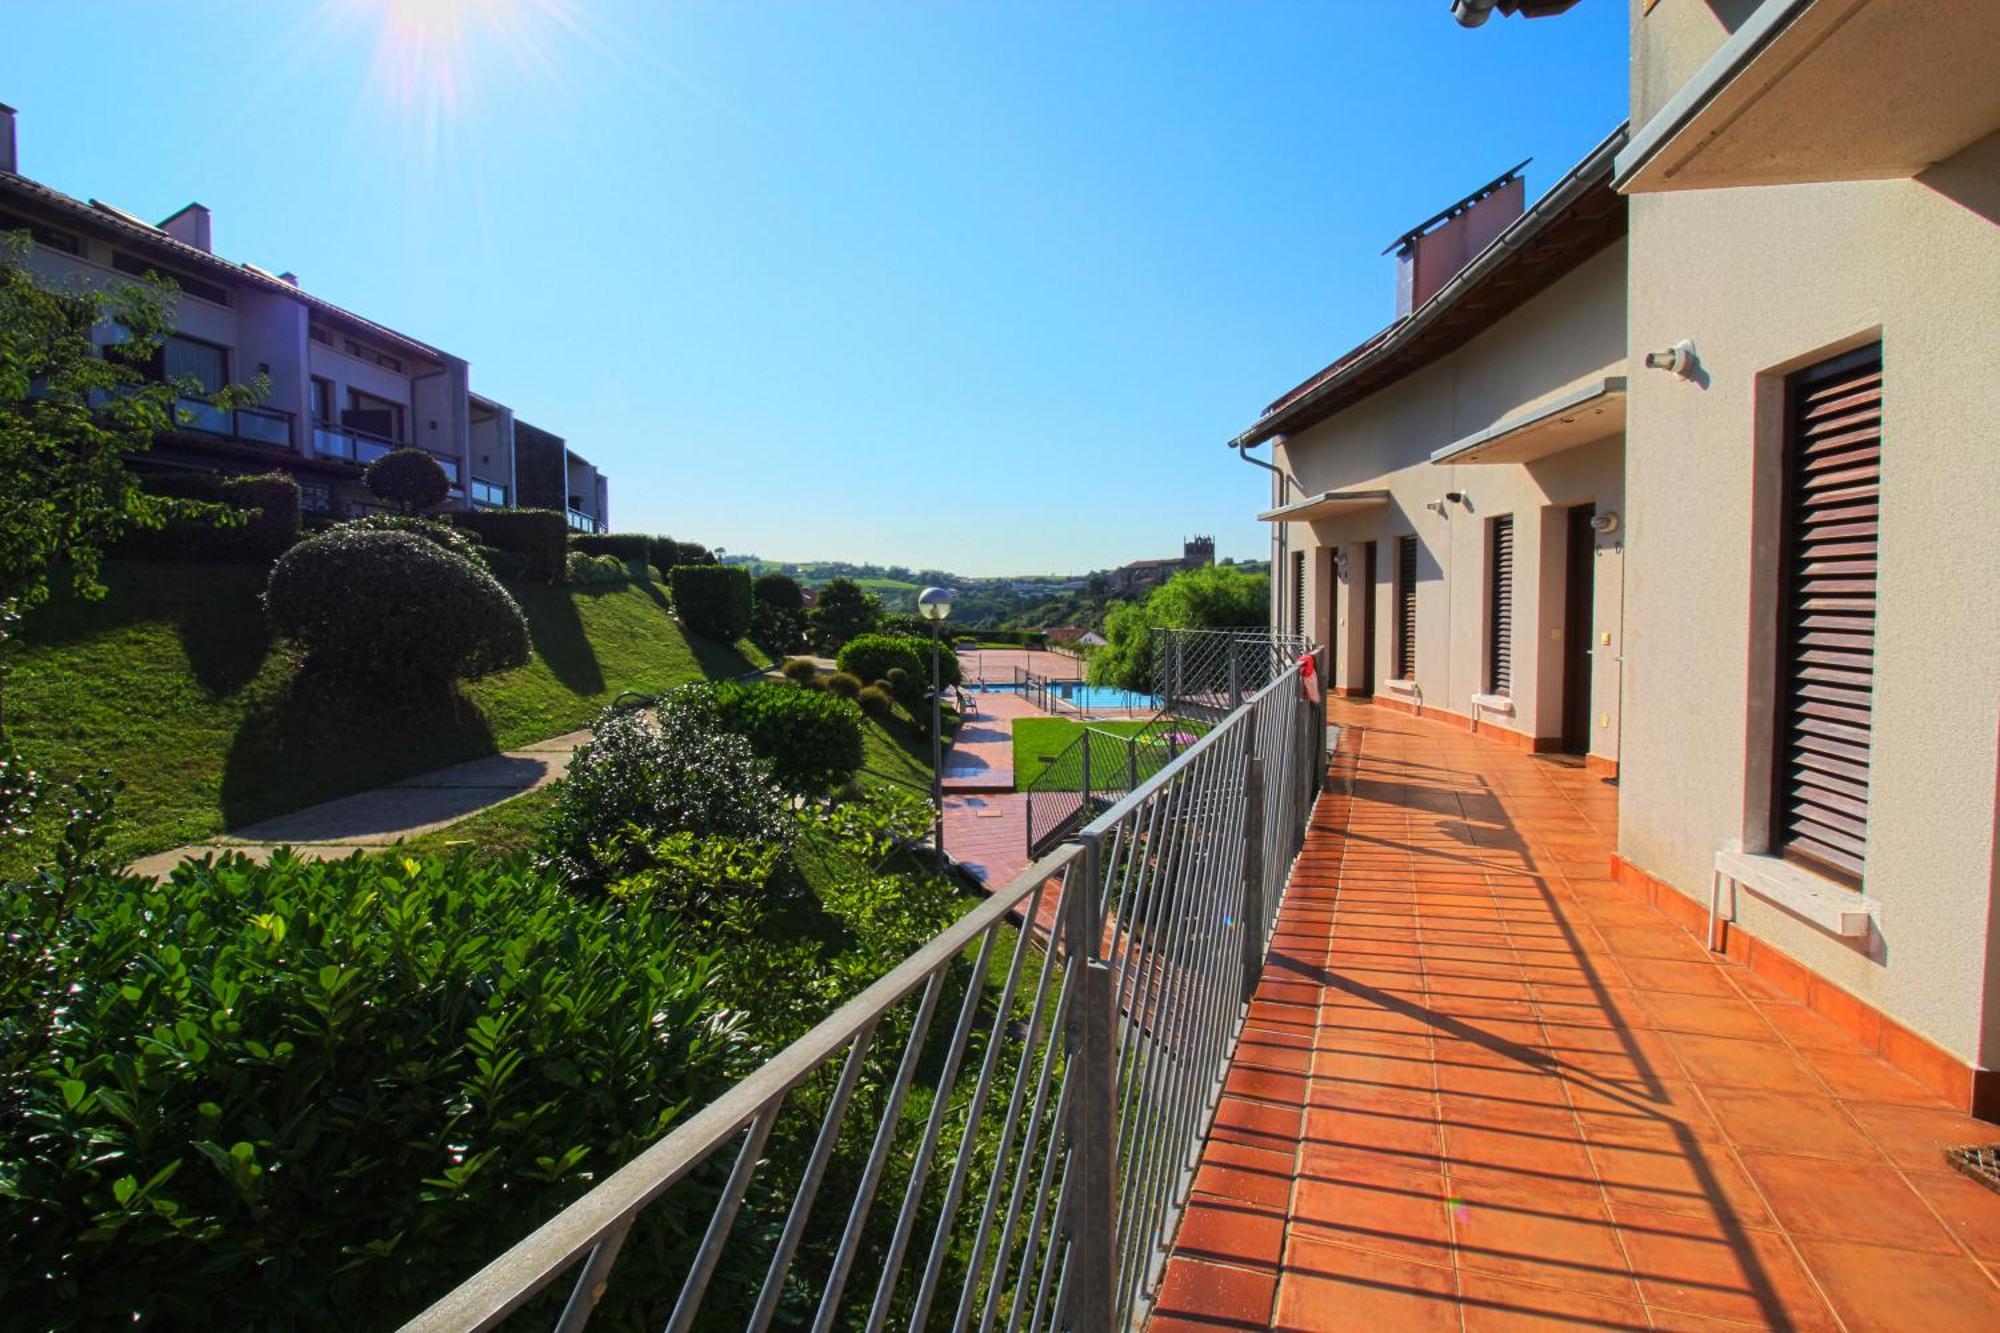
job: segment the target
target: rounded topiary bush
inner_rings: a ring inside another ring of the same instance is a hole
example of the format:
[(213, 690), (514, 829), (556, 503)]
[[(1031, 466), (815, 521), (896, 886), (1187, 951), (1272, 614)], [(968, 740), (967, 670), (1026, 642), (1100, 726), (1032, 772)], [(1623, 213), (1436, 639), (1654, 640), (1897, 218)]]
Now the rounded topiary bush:
[(485, 552), (493, 549), (483, 546), (469, 533), (441, 520), (408, 515), (371, 514), (337, 524), (335, 530), (380, 531), (398, 531), (422, 538), (483, 568), (492, 568)]
[[(851, 640), (841, 649), (837, 660), (840, 669), (854, 674), (865, 680), (890, 679), (892, 670), (901, 670), (909, 676), (918, 690), (928, 687), (931, 677), (931, 645), (925, 641), (901, 635), (867, 634)], [(942, 681), (946, 686), (960, 683), (959, 663), (954, 653), (947, 651), (940, 654), (938, 663)]]
[(794, 657), (785, 660), (781, 669), (783, 675), (797, 684), (818, 676), (818, 666), (808, 658)]
[(520, 607), (492, 575), (424, 538), (403, 532), (336, 529), (293, 546), (274, 566), (264, 598), (273, 631), (303, 648), (307, 669), (362, 686), (386, 683), (435, 684), (526, 664), (530, 654), (528, 628)]
[(905, 701), (915, 699), (917, 692), (914, 685), (914, 680), (909, 671), (901, 667), (892, 667), (887, 672), (882, 682), (895, 699)]
[(819, 795), (837, 788), (853, 778), (864, 760), (860, 711), (849, 700), (834, 693), (807, 691), (774, 682), (739, 683), (723, 681), (714, 687), (721, 726), (746, 738), (757, 756), (770, 762), (773, 779), (789, 791)]
[(869, 717), (880, 720), (889, 716), (893, 706), (892, 696), (885, 682), (878, 682), (863, 689), (858, 696), (857, 701), (863, 713)]
[(436, 458), (425, 450), (418, 448), (402, 448), (390, 452), (370, 463), (364, 472), (363, 481), (369, 491), (382, 500), (398, 505), (407, 514), (443, 503), (450, 490), (450, 479)]
[(861, 678), (849, 672), (843, 671), (834, 674), (827, 679), (827, 689), (843, 699), (852, 700), (857, 698), (862, 688)]

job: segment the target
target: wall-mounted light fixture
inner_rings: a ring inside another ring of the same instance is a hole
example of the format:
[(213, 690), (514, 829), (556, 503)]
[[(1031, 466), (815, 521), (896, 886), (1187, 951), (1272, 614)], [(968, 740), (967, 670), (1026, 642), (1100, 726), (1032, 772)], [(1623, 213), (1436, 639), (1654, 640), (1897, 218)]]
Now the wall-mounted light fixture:
[(1666, 350), (1646, 353), (1644, 364), (1649, 368), (1665, 370), (1679, 378), (1692, 380), (1698, 368), (1698, 359), (1695, 347), (1690, 340), (1682, 339)]
[(1595, 515), (1589, 520), (1592, 530), (1602, 534), (1614, 534), (1620, 529), (1620, 516), (1614, 512), (1603, 512)]

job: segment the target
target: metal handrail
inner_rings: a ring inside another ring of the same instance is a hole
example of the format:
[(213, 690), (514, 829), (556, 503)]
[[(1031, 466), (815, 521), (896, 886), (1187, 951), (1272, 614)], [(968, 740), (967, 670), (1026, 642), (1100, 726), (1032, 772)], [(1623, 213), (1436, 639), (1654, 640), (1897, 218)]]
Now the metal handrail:
[[(865, 1252), (874, 1291), (855, 1294), (845, 1325), (925, 1327), (1094, 1330), (1129, 1326), (1151, 1300), (1211, 1117), (1313, 791), (1296, 777), (1317, 770), (1313, 710), (1299, 701), (1296, 666), (1094, 819), (1073, 842), (1049, 853), (772, 1059), (405, 1326), (422, 1332), (491, 1328), (572, 1269), (577, 1273), (555, 1327), (581, 1329), (611, 1280), (619, 1252), (649, 1203), (738, 1144), (666, 1327), (693, 1328), (755, 1180), (796, 1172), (797, 1182), (754, 1293), (738, 1286), (750, 1329), (769, 1328), (787, 1301), (812, 1304), (814, 1330), (833, 1328)], [(778, 1153), (769, 1146), (788, 1099), (815, 1075), (825, 1098), (809, 1151)], [(887, 1087), (860, 1086), (876, 1037), (902, 1045)], [(855, 1102), (880, 1097), (864, 1114), (866, 1161), (835, 1157)], [(835, 1164), (846, 1199), (814, 1229), (814, 1207)], [(919, 1129), (912, 1102), (919, 1068), (941, 1072)], [(956, 998), (957, 1018), (941, 1049), (930, 1028)], [(787, 1289), (795, 1264), (809, 1254), (817, 1271)], [(989, 970), (1005, 956), (998, 998), (987, 996)], [(808, 1323), (802, 1309), (788, 1309), (787, 1325)], [(772, 1235), (774, 1211), (756, 1231)]]

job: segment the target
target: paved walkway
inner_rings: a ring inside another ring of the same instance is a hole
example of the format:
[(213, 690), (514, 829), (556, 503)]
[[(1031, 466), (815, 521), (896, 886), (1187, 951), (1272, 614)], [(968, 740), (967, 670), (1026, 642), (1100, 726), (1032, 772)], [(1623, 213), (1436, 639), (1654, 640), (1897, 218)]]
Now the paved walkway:
[(1152, 1329), (1471, 1330), (1506, 1328), (1921, 1330), (2000, 1329), (2000, 1196), (1948, 1170), (1942, 1146), (2000, 1141), (2000, 1129), (1968, 1118), (1742, 967), (1716, 958), (1665, 916), (1605, 877), (1616, 831), (1614, 791), (1594, 778), (1430, 722), (1336, 700), (1332, 718), (1348, 730), (1280, 916), (1273, 954), (1249, 1016), (1153, 1320)]
[(946, 792), (1012, 792), (1015, 784), (1012, 726), (1016, 718), (1045, 716), (1040, 709), (1017, 695), (997, 692), (967, 692), (977, 713), (962, 720), (945, 759), (943, 782)]
[(574, 750), (590, 738), (587, 728), (547, 739), (524, 748), (476, 759), (237, 829), (213, 841), (184, 846), (143, 858), (132, 865), (132, 873), (163, 879), (180, 861), (233, 850), (265, 862), (278, 847), (290, 847), (306, 859), (337, 860), (443, 827), (556, 780), (565, 773)]

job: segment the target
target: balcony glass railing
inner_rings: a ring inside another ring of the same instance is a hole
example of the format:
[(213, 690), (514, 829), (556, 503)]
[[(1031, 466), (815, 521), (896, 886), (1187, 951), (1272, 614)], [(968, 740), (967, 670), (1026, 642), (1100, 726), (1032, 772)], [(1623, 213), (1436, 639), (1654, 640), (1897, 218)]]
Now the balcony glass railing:
[(254, 408), (224, 409), (191, 397), (179, 397), (174, 405), (177, 428), (284, 448), (292, 447), (292, 419), (289, 414), (268, 409)]
[[(314, 450), (319, 456), (366, 464), (406, 445), (351, 428), (319, 423), (314, 426)], [(447, 472), (451, 473), (453, 469), (447, 466)]]
[(598, 522), (594, 517), (574, 508), (570, 508), (567, 512), (569, 526), (581, 532), (594, 533), (598, 531)]

